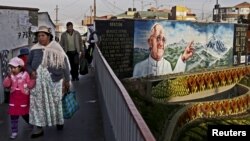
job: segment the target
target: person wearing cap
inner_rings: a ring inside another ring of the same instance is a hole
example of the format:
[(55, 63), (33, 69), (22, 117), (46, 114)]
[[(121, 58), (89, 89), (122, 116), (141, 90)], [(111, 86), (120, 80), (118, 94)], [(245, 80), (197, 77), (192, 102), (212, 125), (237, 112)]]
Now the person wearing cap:
[(24, 70), (24, 64), (23, 60), (17, 57), (13, 57), (8, 63), (10, 70), (9, 74), (5, 78), (3, 82), (3, 86), (10, 89), (10, 97), (8, 113), (10, 115), (11, 129), (11, 133), (10, 138), (14, 140), (17, 136), (18, 132), (18, 122), (19, 116), (22, 116), (24, 120), (28, 123), (29, 123), (29, 102), (30, 89), (32, 89), (35, 85), (35, 80), (30, 78), (29, 74)]
[(19, 51), (18, 57), (22, 59), (24, 62), (24, 68), (26, 68), (27, 62), (29, 51), (29, 49), (27, 48), (21, 48)]
[(62, 92), (63, 86), (67, 91), (70, 87), (69, 83), (70, 79), (70, 69), (71, 69), (68, 58), (60, 44), (53, 40), (53, 36), (50, 29), (46, 26), (40, 26), (35, 34), (38, 40), (36, 44), (31, 47), (30, 52), (28, 58), (26, 70), (30, 73), (32, 78), (36, 78), (36, 86), (31, 90), (30, 101), (30, 124), (34, 125), (33, 132), (32, 130), (31, 138), (41, 137), (44, 134), (43, 127), (48, 126), (57, 126), (58, 131), (59, 130), (63, 129), (64, 122), (61, 98), (62, 100), (63, 90)]
[(173, 73), (184, 72), (186, 67), (186, 61), (193, 56), (194, 49), (193, 46), (193, 41), (190, 42), (186, 47), (183, 54), (180, 55), (177, 62), (175, 67), (173, 71), (170, 62), (164, 58), (164, 54), (166, 47), (166, 37), (164, 29), (162, 25), (158, 23), (155, 23), (152, 27), (149, 36), (148, 40), (149, 50), (150, 52), (149, 57), (142, 61), (138, 63), (134, 66), (133, 77), (143, 77), (149, 75), (157, 76), (158, 75), (162, 75), (170, 73)]
[(82, 38), (79, 32), (75, 30), (74, 30), (72, 22), (68, 22), (66, 25), (67, 30), (66, 31), (62, 33), (60, 43), (61, 47), (62, 46), (68, 57), (70, 62), (70, 64), (72, 68), (70, 74), (71, 72), (72, 81), (79, 81), (79, 61), (80, 55), (83, 55), (83, 51)]
[(98, 42), (98, 39), (97, 32), (95, 31), (93, 26), (91, 26), (88, 28), (89, 32), (88, 37), (88, 41), (87, 41), (89, 45), (88, 46), (86, 53), (86, 59), (88, 60), (88, 64), (92, 66), (93, 68), (94, 66), (93, 62), (92, 64), (93, 58), (93, 52), (97, 42)]

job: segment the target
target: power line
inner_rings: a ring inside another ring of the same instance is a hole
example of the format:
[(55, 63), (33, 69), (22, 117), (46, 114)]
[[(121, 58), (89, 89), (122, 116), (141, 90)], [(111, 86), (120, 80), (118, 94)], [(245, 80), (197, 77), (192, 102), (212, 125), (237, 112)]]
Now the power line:
[(114, 8), (118, 9), (116, 10), (124, 11), (124, 9), (123, 9), (119, 7), (118, 7), (112, 3), (108, 0), (105, 0), (106, 2)]

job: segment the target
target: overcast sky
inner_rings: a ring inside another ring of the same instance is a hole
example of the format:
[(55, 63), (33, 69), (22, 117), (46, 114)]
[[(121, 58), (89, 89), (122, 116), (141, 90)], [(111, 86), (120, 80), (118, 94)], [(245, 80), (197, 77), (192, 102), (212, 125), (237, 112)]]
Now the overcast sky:
[[(136, 8), (138, 11), (145, 10), (152, 6), (162, 8), (169, 8), (175, 5), (182, 5), (186, 6), (192, 10), (198, 17), (201, 16), (202, 10), (205, 14), (206, 17), (212, 14), (212, 10), (217, 0), (96, 0), (96, 10), (97, 16), (101, 16), (109, 14), (116, 15), (124, 12), (129, 8)], [(72, 21), (76, 24), (81, 24), (81, 20), (86, 16), (90, 16), (90, 7), (93, 6), (94, 0), (0, 0), (0, 5), (9, 6), (25, 7), (38, 8), (40, 12), (49, 12), (50, 16), (51, 16), (52, 20), (55, 20), (56, 14), (56, 6), (57, 4), (59, 9), (58, 14), (59, 22), (65, 23), (68, 21)], [(250, 0), (218, 0), (221, 7), (233, 6), (242, 2), (250, 2)]]

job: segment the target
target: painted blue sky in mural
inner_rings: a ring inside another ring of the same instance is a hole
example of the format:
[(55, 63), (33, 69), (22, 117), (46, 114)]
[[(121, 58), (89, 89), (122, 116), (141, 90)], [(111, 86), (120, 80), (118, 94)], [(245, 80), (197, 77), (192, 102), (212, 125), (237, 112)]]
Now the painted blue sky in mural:
[(164, 26), (166, 33), (167, 45), (180, 42), (182, 39), (186, 42), (191, 42), (193, 39), (194, 43), (200, 43), (204, 45), (208, 43), (211, 39), (211, 38), (215, 38), (220, 41), (223, 42), (226, 48), (230, 48), (233, 46), (234, 28), (234, 24), (224, 23), (200, 23), (185, 21), (170, 21), (157, 20), (153, 21), (136, 21), (135, 23), (134, 42), (135, 48), (139, 48), (148, 49), (147, 39), (148, 39), (151, 28), (156, 22), (161, 24)]

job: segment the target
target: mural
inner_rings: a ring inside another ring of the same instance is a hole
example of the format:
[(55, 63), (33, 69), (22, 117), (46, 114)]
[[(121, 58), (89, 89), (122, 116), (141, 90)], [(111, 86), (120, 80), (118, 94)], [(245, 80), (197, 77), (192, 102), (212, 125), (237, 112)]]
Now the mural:
[[(133, 67), (134, 65), (133, 77), (140, 77), (150, 75), (162, 75), (171, 73), (186, 72), (191, 72), (200, 71), (205, 68), (206, 70), (215, 68), (233, 66), (233, 53), (234, 35), (234, 31), (235, 25), (227, 23), (224, 24), (220, 23), (197, 23), (186, 21), (169, 21), (157, 20), (149, 21), (141, 20), (139, 21), (135, 21), (134, 26), (134, 44)], [(159, 48), (164, 49), (161, 59), (154, 59), (155, 54), (159, 55), (161, 51)], [(159, 28), (155, 28), (156, 23), (162, 26), (163, 29)], [(157, 49), (153, 48), (153, 43), (157, 44)], [(156, 37), (156, 40), (152, 39), (152, 37)], [(162, 63), (162, 59), (164, 62)]]

